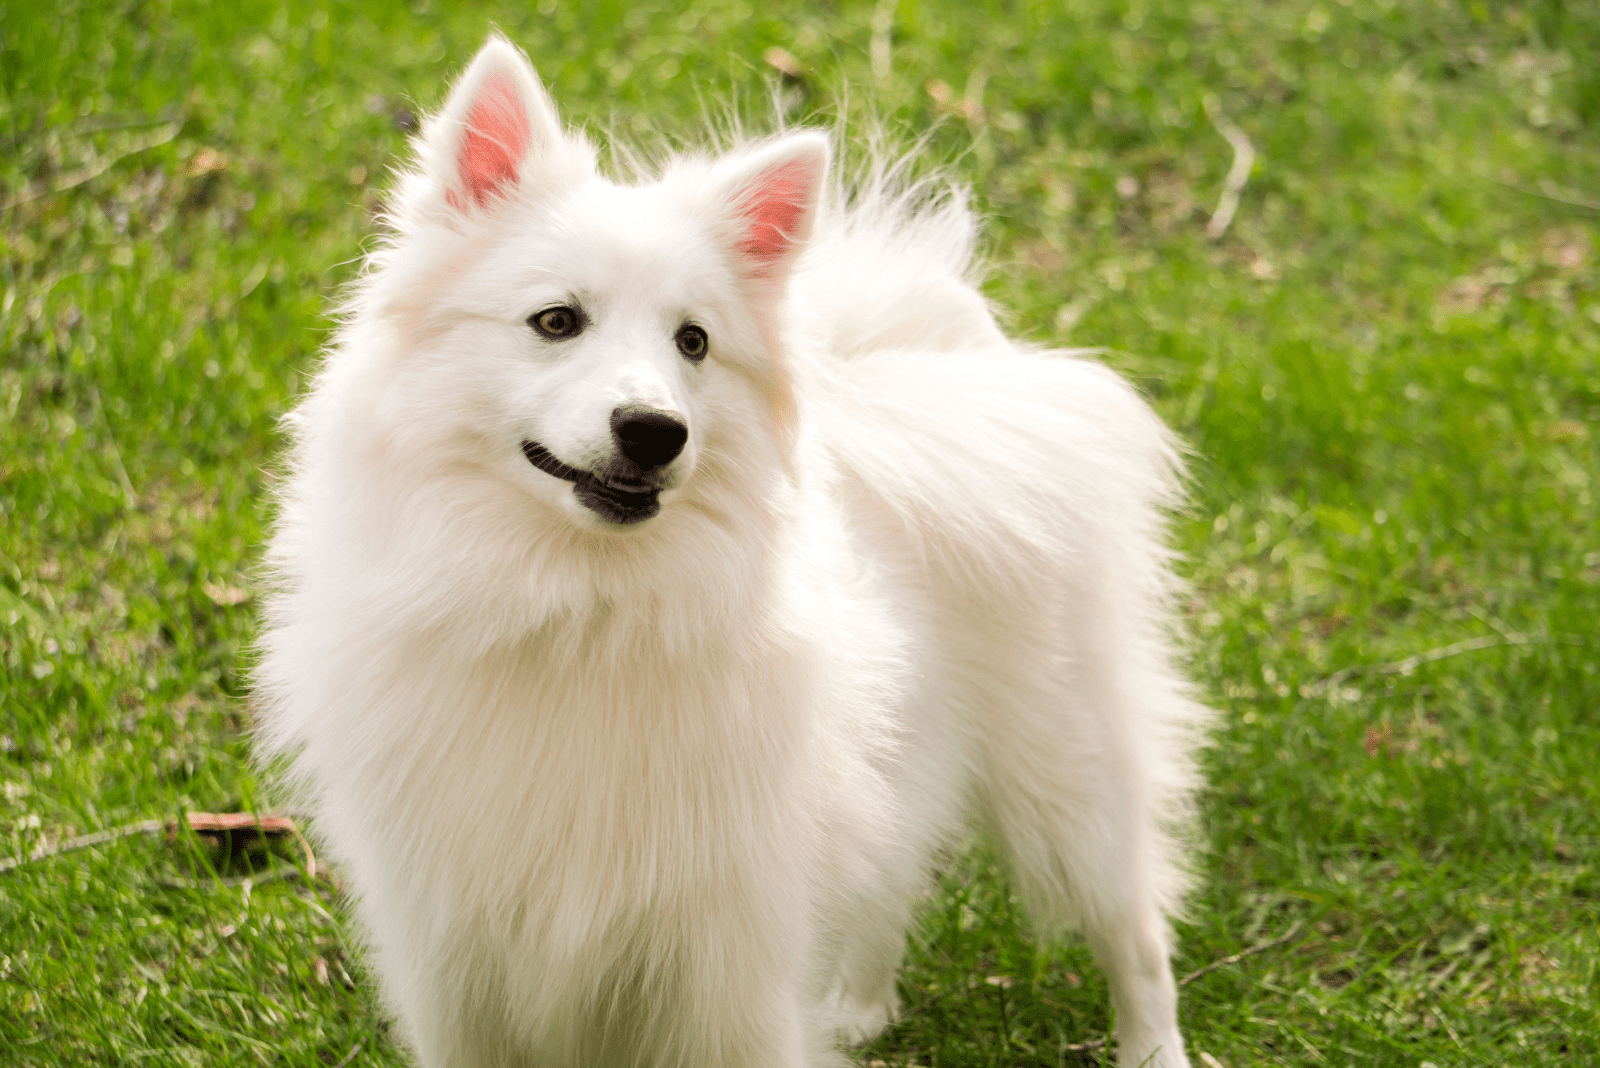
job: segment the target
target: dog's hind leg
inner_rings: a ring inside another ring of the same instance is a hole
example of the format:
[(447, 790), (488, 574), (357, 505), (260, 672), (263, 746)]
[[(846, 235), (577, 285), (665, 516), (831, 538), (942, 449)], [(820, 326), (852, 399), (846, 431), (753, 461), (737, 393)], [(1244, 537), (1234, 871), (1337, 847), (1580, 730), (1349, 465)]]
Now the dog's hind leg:
[(990, 634), (988, 668), (972, 679), (980, 760), (980, 802), (1025, 906), (1042, 936), (1072, 927), (1083, 932), (1109, 981), (1122, 1065), (1188, 1068), (1177, 1021), (1166, 910), (1175, 904), (1183, 882), (1161, 821), (1163, 778), (1186, 765), (1163, 726), (1182, 723), (1189, 707), (1157, 657), (1143, 664), (1136, 641), (1127, 649), (1106, 647), (1107, 633), (1089, 634), (1084, 626), (1064, 658), (1056, 633), (1046, 640), (1031, 627)]

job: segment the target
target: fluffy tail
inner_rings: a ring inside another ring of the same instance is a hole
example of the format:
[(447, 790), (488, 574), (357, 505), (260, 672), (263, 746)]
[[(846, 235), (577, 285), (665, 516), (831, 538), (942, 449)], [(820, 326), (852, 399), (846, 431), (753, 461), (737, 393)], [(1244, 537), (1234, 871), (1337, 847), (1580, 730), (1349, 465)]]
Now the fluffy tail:
[(1005, 345), (991, 309), (970, 279), (978, 228), (964, 189), (943, 177), (906, 181), (907, 157), (894, 162), (875, 157), (866, 167), (864, 177), (854, 182), (840, 181), (833, 190), (832, 209), (823, 215), (793, 281), (794, 306), (806, 311), (825, 351), (844, 359), (880, 350), (914, 348), (943, 352)]

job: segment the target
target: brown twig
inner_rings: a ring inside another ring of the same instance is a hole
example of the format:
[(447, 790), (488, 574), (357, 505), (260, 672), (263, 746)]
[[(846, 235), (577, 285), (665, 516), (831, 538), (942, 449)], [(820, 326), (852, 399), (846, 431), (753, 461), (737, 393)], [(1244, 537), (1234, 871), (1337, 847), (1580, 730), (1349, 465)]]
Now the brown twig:
[(351, 1049), (333, 1068), (344, 1068), (351, 1063), (360, 1051), (365, 1043), (365, 1038), (357, 1042)]
[(83, 849), (134, 835), (154, 833), (164, 830), (168, 825), (164, 820), (146, 820), (135, 823), (79, 836), (37, 848), (25, 856), (0, 859), (0, 873), (62, 853)]
[(31, 185), (0, 204), (0, 210), (7, 210), (39, 198), (60, 193), (85, 183), (98, 176), (125, 159), (167, 143), (177, 137), (182, 124), (172, 121), (163, 129), (149, 136), (136, 140), (134, 146), (117, 155), (106, 158), (64, 175), (56, 183)]
[[(216, 813), (188, 812), (184, 820), (195, 834), (218, 835), (224, 833), (258, 833), (269, 837), (292, 833), (301, 843), (307, 855), (309, 872), (315, 874), (315, 860), (309, 845), (300, 834), (291, 818), (284, 816), (261, 816), (251, 813)], [(178, 822), (154, 819), (142, 821), (79, 836), (41, 847), (22, 857), (0, 858), (0, 873), (63, 853), (74, 851), (137, 835), (164, 832), (170, 835), (176, 832)]]
[(125, 497), (127, 505), (130, 509), (136, 509), (138, 505), (138, 495), (134, 489), (123, 462), (121, 451), (115, 434), (105, 413), (103, 402), (97, 385), (91, 387), (90, 391), (94, 401), (96, 416), (101, 423), (111, 447), (112, 457)]
[(1587, 198), (1575, 191), (1562, 188), (1547, 178), (1542, 180), (1538, 191), (1498, 179), (1492, 179), (1495, 183), (1515, 192), (1528, 196), (1591, 212), (1600, 212), (1600, 203)]
[(1176, 985), (1180, 988), (1187, 985), (1199, 977), (1249, 957), (1266, 951), (1291, 941), (1296, 937), (1304, 925), (1304, 920), (1297, 920), (1283, 935), (1264, 943), (1257, 944), (1237, 953), (1225, 957), (1192, 972), (1180, 979)]
[(182, 114), (175, 112), (169, 112), (158, 115), (128, 116), (105, 115), (91, 116), (61, 132), (64, 138), (79, 138), (101, 133), (163, 125), (182, 121)]
[[(1176, 985), (1182, 988), (1201, 976), (1289, 942), (1297, 936), (1304, 924), (1304, 920), (1297, 920), (1284, 934), (1267, 942), (1258, 944), (1213, 962), (1179, 979)], [(1101, 1037), (1060, 1047), (1063, 1052), (1090, 1052), (1106, 1047), (1108, 1036)]]
[(1464, 640), (1416, 654), (1397, 661), (1372, 666), (1360, 665), (1342, 669), (1321, 680), (1301, 687), (1300, 694), (1306, 697), (1321, 696), (1351, 677), (1370, 674), (1376, 675), (1407, 674), (1424, 664), (1469, 652), (1502, 646), (1534, 644), (1542, 639), (1523, 634), (1507, 633), (1503, 635), (1482, 636)]
[(265, 836), (292, 835), (298, 836), (297, 828), (292, 818), (285, 816), (261, 815), (246, 812), (230, 813), (215, 813), (191, 812), (185, 816), (191, 830), (198, 834), (209, 835), (238, 832), (247, 833), (259, 833)]
[(1234, 149), (1233, 162), (1224, 180), (1222, 193), (1206, 230), (1208, 238), (1215, 240), (1220, 239), (1229, 227), (1239, 205), (1242, 193), (1248, 181), (1255, 162), (1255, 149), (1244, 132), (1222, 115), (1218, 104), (1213, 97), (1206, 96), (1205, 109), (1213, 124)]

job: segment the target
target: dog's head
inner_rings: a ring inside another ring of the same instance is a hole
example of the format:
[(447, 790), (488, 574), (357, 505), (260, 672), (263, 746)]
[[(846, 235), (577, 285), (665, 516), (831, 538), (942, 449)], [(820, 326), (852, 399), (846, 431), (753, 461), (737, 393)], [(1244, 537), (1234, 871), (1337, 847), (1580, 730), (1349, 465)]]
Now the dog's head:
[[(811, 229), (828, 163), (828, 142), (818, 133), (790, 134), (716, 159), (680, 158), (649, 182), (623, 186), (601, 177), (587, 142), (564, 129), (527, 59), (504, 40), (490, 39), (418, 139), (419, 167), (404, 178), (391, 217), (399, 236), (377, 256), (364, 298), (389, 347), (398, 350), (381, 403), (417, 450), (508, 480), (583, 528), (608, 532), (638, 529), (686, 495), (714, 462), (737, 467), (752, 448), (784, 460), (794, 416), (778, 326), (788, 273)], [(741, 427), (757, 430), (764, 441), (740, 440)]]

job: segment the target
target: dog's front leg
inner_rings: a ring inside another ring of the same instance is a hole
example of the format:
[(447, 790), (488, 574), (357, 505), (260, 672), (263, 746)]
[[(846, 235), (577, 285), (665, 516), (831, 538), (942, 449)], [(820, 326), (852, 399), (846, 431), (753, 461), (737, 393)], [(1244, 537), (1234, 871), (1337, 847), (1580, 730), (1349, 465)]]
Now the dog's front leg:
[(747, 839), (722, 854), (717, 878), (689, 888), (651, 922), (658, 935), (671, 931), (669, 943), (656, 942), (667, 953), (653, 965), (654, 978), (645, 977), (645, 999), (652, 1017), (645, 1042), (655, 1049), (648, 1063), (666, 1068), (815, 1068), (807, 1000), (811, 914), (803, 848), (780, 830), (784, 823), (759, 822), (774, 832), (758, 843)]
[(742, 915), (724, 914), (720, 923), (702, 922), (692, 949), (689, 976), (668, 1042), (674, 1052), (659, 1063), (692, 1068), (808, 1068), (805, 999), (804, 938), (795, 917), (756, 916), (737, 909)]
[(751, 987), (741, 989), (730, 981), (696, 991), (696, 1010), (682, 1018), (693, 1023), (690, 1032), (675, 1036), (678, 1055), (665, 1059), (660, 1063), (692, 1068), (810, 1068), (800, 989), (786, 984), (775, 984), (762, 989)]

